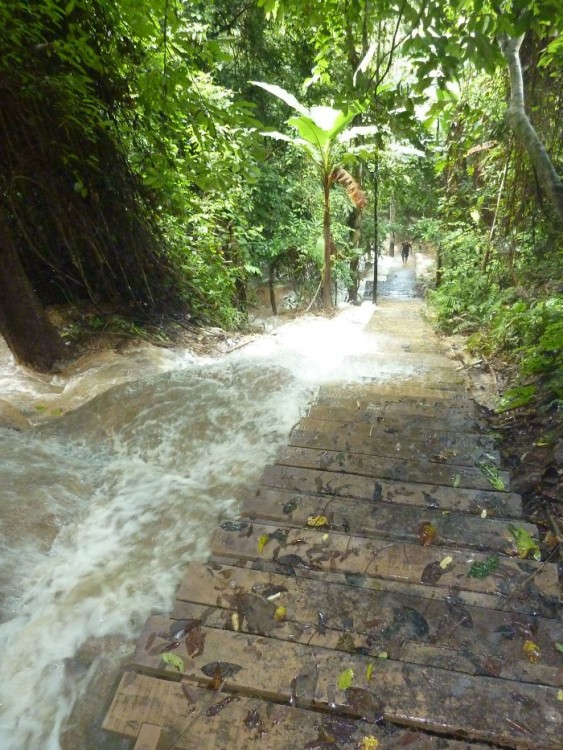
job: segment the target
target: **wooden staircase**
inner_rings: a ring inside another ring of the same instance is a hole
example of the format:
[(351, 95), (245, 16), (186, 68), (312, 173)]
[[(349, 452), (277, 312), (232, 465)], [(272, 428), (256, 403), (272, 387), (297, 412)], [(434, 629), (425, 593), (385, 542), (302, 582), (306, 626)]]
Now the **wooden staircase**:
[[(510, 479), (451, 361), (442, 353), (436, 338), (418, 317), (409, 338), (392, 313), (400, 302), (382, 305), (389, 324), (373, 334), (390, 337), (391, 355), (413, 363), (413, 375), (400, 381), (324, 387), (271, 466), (265, 468), (260, 486), (243, 499), (239, 520), (223, 522), (213, 536), (210, 560), (189, 564), (170, 616), (153, 616), (147, 621), (128, 671), (123, 676), (103, 727), (133, 739), (136, 750), (218, 750), (254, 748), (261, 750), (379, 750), (394, 748), (455, 750), (491, 746), (553, 750), (563, 747), (563, 658), (556, 644), (563, 643), (557, 565), (513, 556), (509, 527), (522, 529), (537, 539), (537, 528), (521, 521), (521, 498), (509, 490)], [(405, 306), (414, 320), (420, 309), (411, 303)]]

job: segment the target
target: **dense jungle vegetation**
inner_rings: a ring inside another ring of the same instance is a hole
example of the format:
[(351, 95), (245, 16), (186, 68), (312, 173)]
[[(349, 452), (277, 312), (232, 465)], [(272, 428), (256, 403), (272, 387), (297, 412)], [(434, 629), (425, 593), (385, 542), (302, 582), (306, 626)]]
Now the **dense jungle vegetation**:
[(563, 188), (560, 176), (563, 165), (563, 7), (558, 0), (120, 0), (5, 0), (0, 7), (0, 330), (18, 360), (46, 372), (66, 357), (77, 326), (55, 326), (45, 311), (62, 304), (74, 310), (81, 325), (107, 326), (107, 314), (132, 333), (164, 319), (243, 328), (256, 281), (287, 281), (306, 307), (318, 291), (325, 310), (333, 305), (335, 284), (356, 300), (360, 257), (382, 250), (387, 237), (436, 248), (439, 265), (429, 293), (440, 327), (470, 335), (469, 345), (487, 361), (500, 355), (515, 366), (514, 387), (505, 398), (505, 409), (529, 403), (540, 383), (552, 404), (563, 402)]

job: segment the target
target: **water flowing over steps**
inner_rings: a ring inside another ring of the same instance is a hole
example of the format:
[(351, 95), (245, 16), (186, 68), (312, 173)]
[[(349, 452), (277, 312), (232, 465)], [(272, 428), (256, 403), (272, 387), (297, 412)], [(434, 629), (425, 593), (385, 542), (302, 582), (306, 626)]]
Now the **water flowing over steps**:
[[(135, 740), (135, 750), (258, 748), (262, 750), (360, 750), (401, 748), (455, 750), (495, 746), (547, 750), (561, 749), (563, 669), (556, 643), (563, 643), (563, 625), (559, 616), (559, 585), (556, 565), (511, 556), (508, 527), (511, 523), (537, 539), (537, 528), (521, 520), (521, 499), (510, 490), (510, 479), (452, 362), (441, 351), (438, 340), (420, 317), (419, 304), (385, 300), (368, 324), (393, 358), (413, 364), (407, 378), (382, 378), (374, 359), (374, 382), (325, 387), (254, 489), (243, 498), (239, 520), (222, 522), (212, 539), (210, 560), (189, 564), (170, 616), (153, 616), (147, 621), (104, 723), (105, 728)], [(499, 565), (483, 578), (468, 575), (473, 564), (489, 562), (494, 554)], [(423, 531), (430, 523), (436, 534), (429, 545)], [(175, 667), (162, 659), (167, 653), (181, 658)]]

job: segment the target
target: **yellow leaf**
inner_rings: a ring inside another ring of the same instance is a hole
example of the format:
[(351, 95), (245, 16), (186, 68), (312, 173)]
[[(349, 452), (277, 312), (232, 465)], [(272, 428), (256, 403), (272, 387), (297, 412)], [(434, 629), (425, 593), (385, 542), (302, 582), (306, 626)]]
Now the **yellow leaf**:
[(274, 618), (275, 616), (276, 621), (280, 622), (286, 619), (286, 608), (283, 606), (278, 606), (275, 611)]
[(559, 701), (563, 701), (563, 689), (559, 689), (557, 694), (557, 698)]
[(487, 517), (487, 509), (483, 509), (481, 513), (481, 518), (483, 518), (483, 519)]
[(316, 516), (309, 516), (307, 520), (307, 525), (310, 527), (320, 527), (328, 525), (328, 520), (325, 516), (321, 515)]
[(439, 564), (439, 565), (442, 570), (446, 570), (450, 565), (453, 561), (453, 556), (449, 555), (442, 559), (442, 560)]
[(532, 663), (536, 663), (540, 657), (541, 653), (539, 646), (534, 642), (530, 640), (526, 640), (523, 645), (522, 650), (527, 654), (528, 660)]
[(258, 542), (258, 553), (262, 553), (263, 550), (269, 539), (268, 534), (264, 534), (259, 537)]
[(370, 661), (366, 669), (366, 680), (367, 682), (371, 682), (373, 671), (373, 665)]
[(363, 738), (359, 747), (359, 750), (376, 750), (379, 746), (379, 741), (374, 736), (370, 735)]
[(237, 612), (233, 612), (231, 616), (231, 622), (233, 631), (238, 632), (240, 628), (240, 620), (239, 616)]
[(352, 685), (354, 678), (354, 672), (352, 668), (349, 668), (340, 673), (337, 684), (341, 690), (346, 690)]
[(329, 534), (328, 533), (324, 533), (322, 537), (322, 542), (326, 542), (329, 538)]

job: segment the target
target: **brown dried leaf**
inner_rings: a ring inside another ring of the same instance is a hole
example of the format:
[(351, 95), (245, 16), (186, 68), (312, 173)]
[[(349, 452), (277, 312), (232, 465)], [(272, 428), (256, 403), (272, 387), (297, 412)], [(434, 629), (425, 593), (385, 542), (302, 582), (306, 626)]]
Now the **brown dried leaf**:
[(426, 565), (421, 575), (421, 582), (432, 585), (436, 584), (441, 577), (445, 571), (441, 566), (439, 561), (435, 561)]
[(437, 528), (431, 522), (427, 521), (421, 523), (418, 529), (418, 535), (420, 542), (422, 546), (429, 546), (435, 543), (438, 533)]
[(185, 643), (188, 655), (193, 658), (203, 654), (206, 634), (202, 630), (199, 624), (191, 630), (185, 639)]
[(381, 700), (371, 691), (362, 688), (350, 687), (345, 692), (347, 702), (354, 711), (366, 721), (373, 723), (379, 721), (383, 718), (385, 709)]

